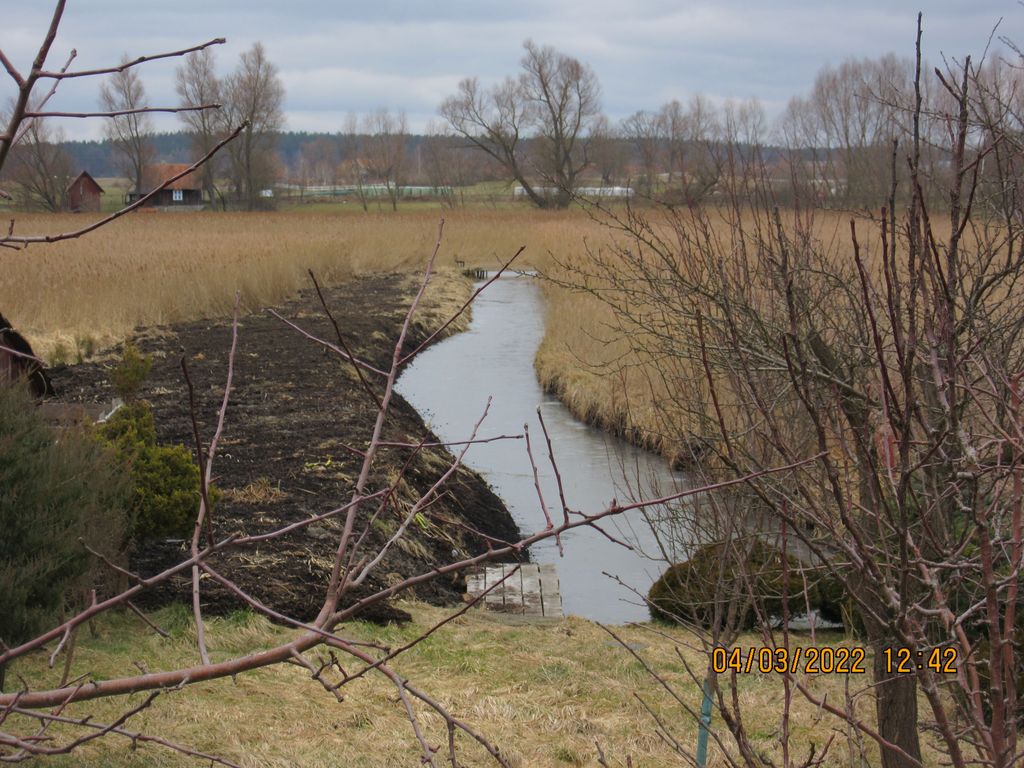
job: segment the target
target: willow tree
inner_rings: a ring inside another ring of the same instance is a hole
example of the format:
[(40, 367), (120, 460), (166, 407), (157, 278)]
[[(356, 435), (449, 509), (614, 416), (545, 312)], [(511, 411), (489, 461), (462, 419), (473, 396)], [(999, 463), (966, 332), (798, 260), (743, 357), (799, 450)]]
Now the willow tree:
[(527, 39), (519, 78), (510, 77), (489, 89), (483, 89), (476, 77), (465, 78), (459, 85), (458, 92), (441, 103), (440, 112), (455, 132), (497, 161), (519, 183), (530, 200), (539, 208), (564, 208), (568, 206), (580, 175), (590, 162), (588, 150), (590, 131), (600, 114), (600, 88), (596, 74), (585, 64), (548, 46), (539, 46)]
[(236, 70), (227, 77), (223, 85), (224, 110), (228, 125), (245, 125), (237, 140), (228, 146), (233, 187), (239, 202), (250, 210), (258, 208), (261, 192), (273, 183), (276, 174), (275, 153), (277, 138), (285, 123), (283, 110), (284, 88), (275, 65), (269, 61), (262, 43), (257, 42), (248, 50), (242, 53)]

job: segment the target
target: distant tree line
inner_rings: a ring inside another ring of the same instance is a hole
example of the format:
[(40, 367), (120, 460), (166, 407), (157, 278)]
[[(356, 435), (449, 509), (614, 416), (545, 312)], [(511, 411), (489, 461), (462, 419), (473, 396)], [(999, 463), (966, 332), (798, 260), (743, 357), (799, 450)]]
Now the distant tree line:
[[(121, 175), (142, 186), (145, 167), (156, 161), (181, 162), (201, 157), (232, 127), (248, 120), (248, 128), (221, 160), (204, 166), (202, 183), (208, 200), (221, 207), (259, 208), (262, 190), (283, 181), (303, 196), (309, 190), (344, 187), (366, 209), (372, 197), (396, 209), (406, 185), (426, 186), (450, 205), (461, 205), (466, 187), (491, 179), (517, 185), (538, 208), (566, 207), (579, 186), (629, 185), (639, 197), (682, 203), (729, 197), (752, 187), (751, 173), (765, 177), (779, 202), (848, 207), (870, 206), (886, 194), (892, 175), (893, 142), (907, 139), (916, 98), (913, 61), (890, 54), (876, 59), (853, 58), (821, 70), (808, 94), (794, 97), (771, 125), (758, 100), (716, 102), (698, 93), (685, 102), (673, 99), (654, 109), (641, 109), (617, 122), (602, 113), (597, 73), (575, 58), (527, 40), (519, 73), (487, 88), (470, 76), (439, 107), (440, 121), (429, 124), (424, 135), (410, 134), (405, 113), (384, 108), (362, 115), (350, 113), (336, 133), (283, 133), (283, 86), (260, 43), (243, 53), (233, 73), (220, 78), (210, 49), (189, 56), (175, 74), (180, 107), (221, 102), (223, 109), (180, 113), (184, 134), (153, 134), (147, 114), (126, 114), (110, 120), (105, 142), (65, 142), (62, 133), (41, 120), (32, 121), (8, 169), (25, 205), (59, 211), (70, 175), (86, 168), (95, 176)], [(925, 65), (920, 82), (921, 167), (936, 178), (950, 165), (939, 119), (949, 100), (931, 69)], [(106, 82), (100, 99), (105, 112), (127, 111), (148, 103), (142, 83), (130, 69)], [(1019, 75), (993, 58), (978, 76), (993, 89), (1011, 90)], [(901, 181), (906, 181), (906, 168), (896, 168)]]

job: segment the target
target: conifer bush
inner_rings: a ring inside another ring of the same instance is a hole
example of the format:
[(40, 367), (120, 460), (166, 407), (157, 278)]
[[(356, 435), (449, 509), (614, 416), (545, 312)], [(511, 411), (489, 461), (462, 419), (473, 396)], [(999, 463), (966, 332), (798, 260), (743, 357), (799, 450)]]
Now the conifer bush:
[[(137, 400), (120, 408), (99, 429), (100, 437), (112, 447), (119, 463), (128, 469), (132, 482), (130, 539), (136, 544), (169, 538), (186, 538), (191, 536), (200, 496), (200, 473), (190, 451), (183, 445), (166, 446), (157, 444), (156, 429), (152, 408), (147, 402)], [(211, 486), (209, 496), (212, 505), (220, 495)]]
[(89, 586), (94, 575), (93, 563), (85, 544), (107, 556), (115, 556), (125, 540), (128, 482), (109, 449), (84, 430), (55, 431), (46, 425), (37, 414), (27, 392), (19, 387), (0, 387), (0, 599), (0, 641), (11, 647), (31, 637), (58, 619), (63, 609)]

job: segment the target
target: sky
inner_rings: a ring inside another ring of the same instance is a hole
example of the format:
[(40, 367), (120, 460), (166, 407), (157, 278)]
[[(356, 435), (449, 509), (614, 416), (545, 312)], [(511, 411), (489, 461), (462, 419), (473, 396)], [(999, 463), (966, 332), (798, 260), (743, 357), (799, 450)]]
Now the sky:
[[(382, 107), (406, 112), (411, 131), (422, 132), (438, 117), (437, 108), (465, 76), (477, 76), (486, 85), (518, 72), (524, 39), (551, 46), (590, 65), (599, 77), (604, 112), (615, 121), (674, 99), (685, 102), (698, 92), (716, 102), (757, 97), (771, 119), (779, 113), (792, 96), (807, 94), (819, 69), (853, 56), (912, 55), (917, 10), (924, 10), (924, 55), (930, 63), (981, 55), (998, 22), (997, 34), (1024, 43), (1024, 7), (1015, 0), (920, 0), (916, 5), (900, 0), (783, 0), (695, 2), (688, 0), (502, 0), (434, 0), (429, 2), (309, 0), (70, 0), (48, 64), (58, 69), (74, 47), (77, 69), (113, 65), (125, 52), (131, 57), (183, 48), (220, 36), (228, 42), (216, 48), (219, 73), (232, 71), (241, 52), (260, 40), (278, 69), (286, 91), (285, 109), (288, 130), (340, 131), (348, 113), (364, 114)], [(28, 69), (49, 22), (53, 4), (48, 0), (0, 0), (0, 48), (22, 72)], [(174, 106), (174, 60), (146, 65), (140, 70), (151, 105)], [(64, 111), (97, 109), (98, 82), (93, 79), (63, 83), (50, 106)], [(99, 120), (63, 119), (60, 124), (69, 139), (99, 138), (103, 130)], [(180, 124), (170, 115), (157, 117), (157, 130), (177, 130)], [(0, 103), (7, 103), (14, 91), (9, 78), (0, 85)]]

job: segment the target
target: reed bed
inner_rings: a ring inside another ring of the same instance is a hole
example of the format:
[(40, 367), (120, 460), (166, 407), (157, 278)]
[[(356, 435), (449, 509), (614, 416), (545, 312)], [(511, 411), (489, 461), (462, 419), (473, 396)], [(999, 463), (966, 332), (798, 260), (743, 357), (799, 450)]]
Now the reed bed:
[[(614, 240), (621, 246), (630, 246), (628, 234), (595, 225), (606, 230), (605, 239), (592, 238), (590, 250), (580, 256), (569, 255), (548, 266), (548, 274), (556, 280), (544, 284), (548, 317), (546, 334), (534, 362), (540, 383), (560, 398), (577, 417), (673, 459), (686, 459), (691, 448), (684, 436), (699, 433), (698, 421), (708, 415), (699, 406), (700, 398), (689, 396), (706, 388), (705, 373), (698, 361), (654, 355), (663, 344), (644, 338), (645, 331), (631, 326), (597, 295), (609, 287), (595, 269), (596, 260), (615, 265), (606, 247)], [(821, 253), (840, 263), (853, 264), (853, 249), (850, 237), (850, 213), (818, 211), (810, 219), (794, 212), (783, 212), (781, 221), (791, 236), (798, 228), (812, 237)], [(710, 211), (711, 238), (721, 243), (721, 252), (728, 255), (733, 224), (730, 211)], [(656, 212), (648, 222), (670, 250), (677, 236), (667, 216)], [(634, 312), (642, 314), (643, 293), (651, 286), (619, 284), (619, 299), (625, 290), (635, 291), (628, 300)], [(857, 223), (869, 264), (876, 244), (866, 234), (872, 225), (862, 220)], [(749, 236), (766, 222), (744, 213), (741, 225)], [(692, 411), (679, 408), (680, 400), (696, 406)], [(635, 351), (647, 347), (647, 355)], [(710, 409), (710, 395), (704, 398)], [(682, 388), (687, 397), (678, 397)], [(656, 311), (664, 311), (664, 302)]]
[[(480, 209), (386, 213), (142, 213), (132, 214), (81, 239), (3, 253), (4, 267), (0, 274), (0, 310), (45, 358), (81, 356), (82, 349), (93, 350), (121, 340), (135, 328), (222, 315), (230, 312), (235, 291), (241, 291), (244, 306), (249, 312), (277, 303), (310, 284), (306, 271), (311, 268), (325, 284), (334, 284), (368, 272), (421, 270), (435, 243), (439, 219), (444, 216), (446, 225), (439, 265), (493, 268), (524, 245), (523, 267), (538, 266), (550, 252), (581, 249), (585, 238), (599, 228), (580, 212), (546, 213), (524, 209), (498, 210)], [(78, 228), (89, 220), (86, 216), (18, 215), (16, 231), (21, 234), (49, 233)]]

